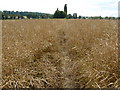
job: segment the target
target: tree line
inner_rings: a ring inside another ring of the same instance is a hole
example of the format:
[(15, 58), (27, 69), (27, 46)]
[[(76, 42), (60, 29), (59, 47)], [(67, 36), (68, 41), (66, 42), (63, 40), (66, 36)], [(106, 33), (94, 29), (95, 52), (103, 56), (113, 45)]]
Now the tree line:
[(54, 15), (45, 13), (31, 12), (27, 12), (26, 10), (26, 12), (12, 11), (8, 11), (4, 10), (6, 11), (1, 11), (1, 18), (0, 19), (4, 19), (2, 20), (9, 19), (39, 19), (52, 18), (52, 16)]
[(116, 19), (120, 19), (120, 17), (111, 17), (105, 16), (107, 17), (95, 16), (90, 16), (92, 17), (84, 16), (77, 16), (77, 13), (73, 13), (73, 16), (72, 14), (68, 14), (67, 11), (67, 4), (65, 4), (64, 7), (64, 11), (60, 11), (57, 7), (57, 9), (54, 14), (41, 13), (37, 12), (29, 12), (25, 11), (25, 12), (20, 11), (22, 12), (16, 11), (10, 11), (4, 10), (6, 11), (0, 11), (0, 19), (4, 20), (9, 19), (52, 19), (56, 18), (57, 19), (61, 18), (66, 19), (114, 19), (112, 20)]

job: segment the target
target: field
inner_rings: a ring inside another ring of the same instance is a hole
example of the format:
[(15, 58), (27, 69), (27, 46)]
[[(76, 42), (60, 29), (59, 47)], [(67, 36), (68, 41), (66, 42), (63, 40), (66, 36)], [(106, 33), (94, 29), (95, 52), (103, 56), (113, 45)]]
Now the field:
[(118, 29), (117, 20), (79, 20), (69, 19), (71, 20), (63, 19), (43, 19), (41, 20), (7, 20), (3, 21), (2, 28), (2, 54), (3, 52), (2, 59), (2, 79), (3, 77), (2, 84), (2, 88), (31, 88), (78, 88), (118, 88), (119, 86), (118, 81), (119, 83), (118, 70), (118, 43), (117, 45), (118, 39)]

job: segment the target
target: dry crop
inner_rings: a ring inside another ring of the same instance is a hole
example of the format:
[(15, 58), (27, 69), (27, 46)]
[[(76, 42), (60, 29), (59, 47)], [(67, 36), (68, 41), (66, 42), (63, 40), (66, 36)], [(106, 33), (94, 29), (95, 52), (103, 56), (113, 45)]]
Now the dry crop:
[(70, 19), (72, 20), (60, 19), (47, 19), (45, 20), (7, 20), (3, 21), (2, 28), (2, 54), (3, 52), (2, 61), (2, 88), (76, 88), (74, 87), (83, 88), (118, 88), (119, 86), (118, 81), (119, 83), (118, 70), (118, 50), (117, 46), (118, 38), (118, 33), (117, 20), (78, 20)]

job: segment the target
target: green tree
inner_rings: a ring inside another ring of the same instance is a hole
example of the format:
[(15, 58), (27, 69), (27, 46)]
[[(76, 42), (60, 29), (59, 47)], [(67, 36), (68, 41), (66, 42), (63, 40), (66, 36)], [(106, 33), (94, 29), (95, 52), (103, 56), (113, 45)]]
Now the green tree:
[(109, 19), (108, 15), (107, 17), (106, 15), (105, 19)]
[(67, 17), (67, 19), (70, 19), (74, 17), (70, 14), (68, 14)]
[(73, 16), (74, 19), (77, 19), (77, 13), (74, 13)]
[(67, 16), (67, 4), (65, 4), (64, 8), (64, 12), (66, 13)]
[(60, 18), (66, 18), (66, 13), (62, 11), (60, 11)]
[(30, 19), (31, 18), (36, 18), (36, 15), (33, 13), (31, 13), (26, 16)]
[(53, 18), (66, 18), (66, 16), (67, 16), (65, 12), (61, 11), (58, 10), (58, 7), (53, 16)]
[(59, 18), (59, 16), (60, 10), (59, 12), (58, 7), (53, 16), (53, 18)]
[(2, 11), (0, 11), (0, 19), (2, 19)]
[(79, 16), (79, 20), (80, 19), (83, 17)]

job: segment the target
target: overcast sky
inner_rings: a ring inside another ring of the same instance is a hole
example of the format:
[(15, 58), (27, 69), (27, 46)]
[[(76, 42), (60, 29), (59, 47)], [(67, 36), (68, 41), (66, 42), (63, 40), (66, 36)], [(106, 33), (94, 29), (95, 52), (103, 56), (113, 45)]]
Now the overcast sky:
[(118, 1), (120, 0), (1, 0), (0, 3), (0, 9), (1, 11), (6, 10), (21, 11), (25, 11), (40, 12), (53, 14), (56, 9), (59, 8), (59, 10), (64, 10), (64, 4), (67, 4), (68, 9), (68, 13), (73, 14), (73, 13), (77, 13), (78, 15), (85, 16), (101, 16), (99, 15), (104, 16), (118, 16)]

